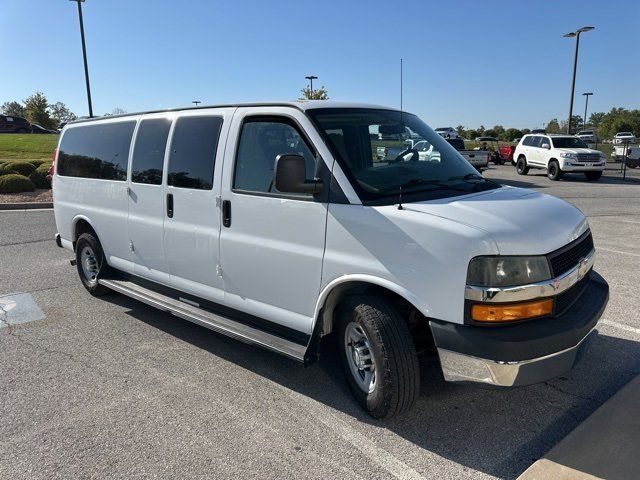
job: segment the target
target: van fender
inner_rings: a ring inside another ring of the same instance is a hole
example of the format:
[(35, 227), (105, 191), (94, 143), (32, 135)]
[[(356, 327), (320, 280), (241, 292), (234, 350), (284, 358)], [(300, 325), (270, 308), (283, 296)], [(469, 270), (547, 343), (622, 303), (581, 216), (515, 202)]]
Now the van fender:
[(360, 287), (375, 286), (381, 287), (390, 291), (398, 295), (403, 298), (421, 312), (424, 316), (429, 317), (431, 310), (430, 306), (424, 303), (419, 297), (409, 290), (387, 279), (367, 274), (349, 274), (338, 277), (325, 286), (320, 295), (316, 304), (314, 315), (314, 322), (312, 326), (313, 336), (318, 338), (332, 332), (333, 313), (345, 291)]
[(84, 215), (80, 214), (74, 217), (72, 221), (72, 227), (71, 231), (72, 235), (71, 242), (72, 240), (75, 250), (75, 243), (76, 239), (75, 236), (78, 222), (81, 220), (86, 221), (95, 232), (99, 240), (100, 236), (100, 232), (89, 218)]

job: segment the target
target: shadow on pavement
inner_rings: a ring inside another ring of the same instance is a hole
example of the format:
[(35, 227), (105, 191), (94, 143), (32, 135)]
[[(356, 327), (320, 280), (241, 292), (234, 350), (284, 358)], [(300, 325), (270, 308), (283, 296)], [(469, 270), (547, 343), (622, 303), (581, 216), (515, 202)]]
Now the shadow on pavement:
[(540, 385), (503, 390), (457, 385), (444, 382), (436, 360), (421, 362), (421, 395), (413, 410), (403, 416), (384, 422), (375, 420), (362, 411), (352, 398), (330, 336), (322, 344), (320, 361), (306, 368), (291, 359), (231, 339), (120, 295), (109, 295), (106, 300), (129, 309), (127, 313), (136, 319), (292, 390), (345, 413), (363, 423), (385, 428), (419, 447), (467, 467), (501, 478), (515, 478), (571, 431), (633, 377), (640, 374), (640, 343), (602, 335), (596, 336), (580, 363), (566, 375)]

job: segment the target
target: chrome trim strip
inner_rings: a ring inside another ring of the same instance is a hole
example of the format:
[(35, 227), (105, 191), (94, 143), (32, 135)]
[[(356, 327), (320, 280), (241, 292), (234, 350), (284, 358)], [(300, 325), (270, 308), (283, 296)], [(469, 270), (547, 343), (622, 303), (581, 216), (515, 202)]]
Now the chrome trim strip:
[(517, 362), (499, 361), (484, 359), (443, 349), (438, 349), (441, 366), (445, 380), (451, 382), (478, 383), (505, 387), (529, 385), (545, 381), (563, 374), (572, 369), (579, 358), (580, 349), (585, 345), (585, 339), (592, 337), (595, 327), (576, 345), (567, 349), (542, 357)]
[(548, 297), (557, 295), (569, 289), (583, 278), (593, 267), (595, 260), (595, 249), (592, 249), (590, 253), (585, 257), (572, 269), (557, 278), (531, 284), (521, 286), (499, 287), (484, 287), (467, 285), (465, 291), (465, 299), (475, 301), (489, 303), (505, 303), (509, 302), (531, 300), (542, 297)]

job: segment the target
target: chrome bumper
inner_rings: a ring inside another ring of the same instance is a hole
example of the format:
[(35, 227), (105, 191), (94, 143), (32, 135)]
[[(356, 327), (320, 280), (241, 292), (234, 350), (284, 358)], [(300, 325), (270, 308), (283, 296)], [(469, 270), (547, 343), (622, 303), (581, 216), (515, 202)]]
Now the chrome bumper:
[(543, 382), (570, 371), (580, 358), (590, 340), (596, 335), (594, 329), (575, 346), (543, 357), (514, 362), (504, 362), (485, 359), (438, 348), (438, 352), (445, 381), (471, 383), (479, 383), (505, 387), (522, 386)]

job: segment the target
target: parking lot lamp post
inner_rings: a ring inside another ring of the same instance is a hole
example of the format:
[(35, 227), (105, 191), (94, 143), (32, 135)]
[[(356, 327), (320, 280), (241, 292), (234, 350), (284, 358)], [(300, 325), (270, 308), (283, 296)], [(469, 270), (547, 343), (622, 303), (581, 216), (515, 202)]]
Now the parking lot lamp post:
[(83, 23), (82, 8), (81, 4), (86, 0), (69, 0), (72, 1), (77, 2), (81, 36), (82, 47), (84, 64), (85, 78), (88, 102), (89, 118), (93, 117), (92, 104), (90, 88), (89, 76), (86, 49), (84, 29)]
[(588, 102), (589, 96), (593, 95), (593, 93), (591, 92), (586, 92), (581, 95), (585, 96), (585, 109), (583, 123), (583, 129), (587, 128), (586, 127), (587, 121), (587, 116)]
[(316, 76), (311, 75), (309, 76), (304, 77), (310, 81), (310, 93), (312, 97), (313, 95), (313, 80), (319, 78)]
[(566, 38), (571, 38), (575, 37), (576, 39), (573, 68), (573, 73), (571, 86), (570, 105), (568, 123), (567, 130), (567, 134), (571, 134), (571, 128), (573, 111), (573, 107), (575, 84), (577, 64), (579, 45), (580, 34), (587, 31), (593, 30), (596, 27), (589, 26), (578, 29), (574, 32), (570, 32), (562, 36)]

